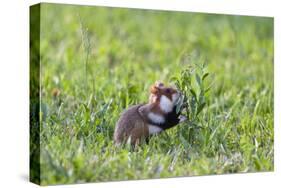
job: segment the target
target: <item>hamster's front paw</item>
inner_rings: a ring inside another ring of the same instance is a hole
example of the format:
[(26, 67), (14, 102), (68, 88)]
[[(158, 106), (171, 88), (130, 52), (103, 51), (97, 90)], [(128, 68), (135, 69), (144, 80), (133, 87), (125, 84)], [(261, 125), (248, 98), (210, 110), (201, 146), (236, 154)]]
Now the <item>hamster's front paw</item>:
[(180, 115), (179, 118), (179, 123), (181, 123), (187, 120), (187, 117), (186, 117), (182, 115)]

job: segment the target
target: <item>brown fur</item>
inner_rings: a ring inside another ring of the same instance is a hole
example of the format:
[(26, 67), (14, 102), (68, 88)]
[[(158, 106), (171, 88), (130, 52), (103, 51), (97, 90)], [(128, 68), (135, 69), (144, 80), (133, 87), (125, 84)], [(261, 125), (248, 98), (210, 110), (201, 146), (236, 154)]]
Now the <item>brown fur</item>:
[(148, 126), (143, 118), (140, 114), (138, 109), (144, 105), (136, 105), (131, 107), (124, 112), (122, 114), (120, 118), (117, 123), (114, 134), (114, 140), (116, 144), (119, 144), (125, 141), (126, 143), (130, 138), (131, 140), (129, 141), (133, 144), (140, 143), (141, 139), (147, 137), (149, 134), (148, 130)]
[(172, 101), (172, 95), (178, 91), (176, 89), (169, 87), (164, 87), (164, 84), (157, 82), (150, 88), (150, 96), (148, 104), (136, 105), (129, 108), (121, 114), (121, 116), (117, 122), (114, 134), (114, 140), (116, 144), (120, 144), (128, 141), (132, 144), (135, 145), (141, 142), (141, 140), (145, 139), (149, 136), (148, 121), (149, 123), (148, 117), (148, 113), (153, 112), (165, 116), (165, 112), (162, 111), (159, 106), (160, 101), (160, 97), (163, 95), (167, 96)]

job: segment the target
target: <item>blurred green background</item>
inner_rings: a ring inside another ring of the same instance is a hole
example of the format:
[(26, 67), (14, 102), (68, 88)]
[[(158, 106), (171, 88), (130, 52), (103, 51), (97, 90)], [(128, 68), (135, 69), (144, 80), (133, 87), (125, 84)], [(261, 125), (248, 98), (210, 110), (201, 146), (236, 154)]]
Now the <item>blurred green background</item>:
[[(41, 185), (54, 184), (169, 177), (246, 172), (273, 171), (273, 18), (222, 15), (195, 13), (115, 8), (50, 4), (41, 4), (40, 32), (41, 95), (40, 170)], [(121, 112), (130, 105), (148, 101), (149, 86), (159, 79), (167, 83), (172, 76), (177, 76), (184, 67), (198, 61), (205, 61), (212, 76), (213, 86), (208, 95), (208, 106), (201, 115), (200, 128), (194, 130), (192, 142), (186, 133), (189, 128), (183, 124), (151, 139), (150, 145), (143, 145), (134, 153), (127, 148), (116, 148), (113, 143), (113, 133), (115, 124)]]

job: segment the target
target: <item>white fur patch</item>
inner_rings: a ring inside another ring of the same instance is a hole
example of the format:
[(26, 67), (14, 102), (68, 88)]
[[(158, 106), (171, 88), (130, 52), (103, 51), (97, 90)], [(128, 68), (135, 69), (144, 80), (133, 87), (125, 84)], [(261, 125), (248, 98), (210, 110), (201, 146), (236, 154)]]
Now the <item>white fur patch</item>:
[(156, 114), (152, 112), (151, 111), (148, 115), (149, 119), (153, 122), (157, 124), (158, 123), (164, 123), (165, 120), (163, 116), (158, 114)]
[(161, 110), (167, 113), (171, 112), (173, 108), (173, 104), (171, 100), (167, 97), (164, 95), (162, 95), (160, 99), (160, 106)]
[(151, 125), (149, 124), (148, 126), (149, 130), (149, 134), (155, 134), (161, 132), (163, 129), (157, 126)]

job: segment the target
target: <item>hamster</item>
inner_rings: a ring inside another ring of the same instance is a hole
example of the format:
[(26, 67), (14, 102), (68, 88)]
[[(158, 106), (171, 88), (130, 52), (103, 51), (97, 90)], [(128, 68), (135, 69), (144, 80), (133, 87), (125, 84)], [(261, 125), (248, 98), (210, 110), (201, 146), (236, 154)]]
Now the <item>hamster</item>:
[(114, 142), (118, 145), (125, 142), (129, 142), (133, 145), (139, 144), (143, 140), (148, 141), (150, 135), (157, 134), (178, 124), (187, 118), (180, 116), (180, 113), (176, 113), (176, 104), (180, 96), (180, 92), (176, 89), (172, 87), (165, 87), (163, 83), (157, 82), (151, 86), (150, 91), (149, 102), (146, 104), (141, 104), (135, 105), (130, 107), (122, 113), (116, 125), (114, 133)]

